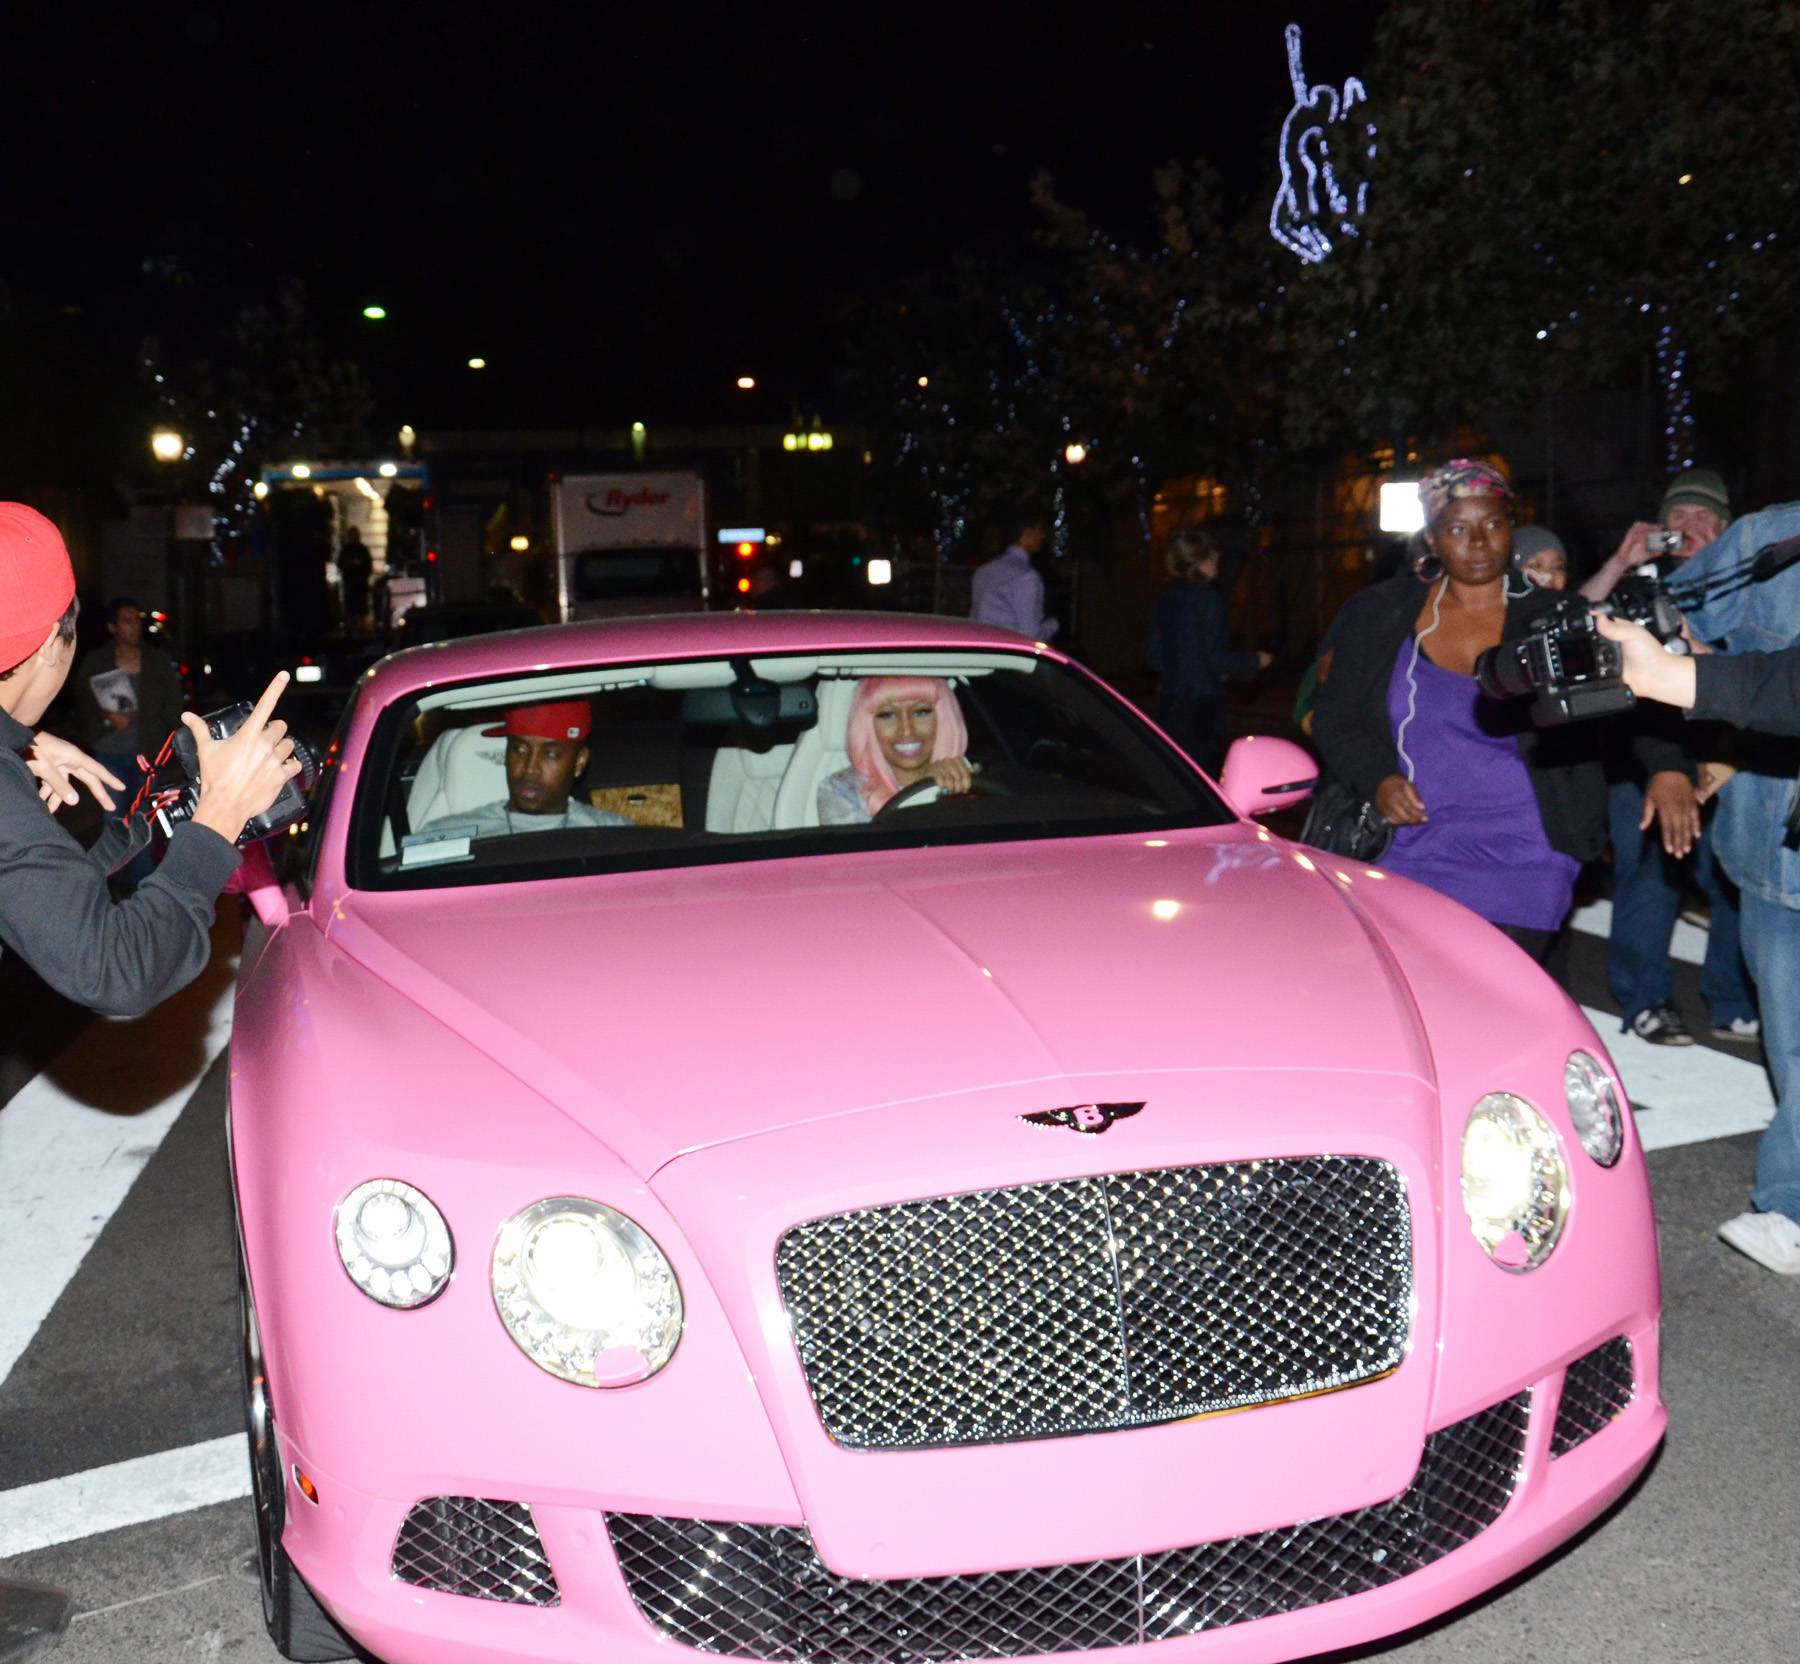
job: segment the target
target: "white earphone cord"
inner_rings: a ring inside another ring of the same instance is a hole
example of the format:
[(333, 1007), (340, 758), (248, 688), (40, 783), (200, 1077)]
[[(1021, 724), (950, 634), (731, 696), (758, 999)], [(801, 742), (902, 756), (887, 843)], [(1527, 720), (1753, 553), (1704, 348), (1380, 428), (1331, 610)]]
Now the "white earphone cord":
[(1416, 670), (1423, 640), (1437, 629), (1441, 621), (1441, 604), (1448, 585), (1448, 576), (1439, 579), (1434, 595), (1431, 623), (1414, 637), (1407, 672), (1408, 696), (1407, 712), (1396, 733), (1396, 750), (1409, 782), (1416, 782), (1415, 766), (1405, 748), (1406, 731), (1415, 718), (1417, 697)]

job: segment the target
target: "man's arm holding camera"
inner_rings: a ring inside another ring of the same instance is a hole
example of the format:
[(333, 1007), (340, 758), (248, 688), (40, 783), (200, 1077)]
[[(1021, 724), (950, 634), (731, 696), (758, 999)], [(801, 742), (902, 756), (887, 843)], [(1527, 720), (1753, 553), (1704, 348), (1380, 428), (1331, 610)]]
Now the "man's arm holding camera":
[(1726, 655), (1700, 651), (1691, 656), (1671, 654), (1643, 627), (1611, 617), (1598, 621), (1601, 633), (1621, 646), (1625, 682), (1639, 698), (1675, 706), (1696, 719), (1716, 720), (1774, 735), (1800, 736), (1800, 645), (1775, 652), (1750, 651)]
[(202, 771), (199, 801), (190, 822), (176, 828), (161, 866), (126, 902), (114, 903), (93, 860), (48, 814), (26, 753), (39, 743), (21, 724), (0, 714), (0, 939), (64, 996), (107, 1014), (136, 1015), (153, 1006), (196, 975), (210, 952), (209, 931), (215, 899), (240, 860), (234, 843), (249, 819), (268, 808), (297, 768), (283, 722), (268, 720), (287, 679), (281, 674), (270, 684), (249, 720), (226, 740), (214, 741), (191, 712), (181, 719), (194, 733)]

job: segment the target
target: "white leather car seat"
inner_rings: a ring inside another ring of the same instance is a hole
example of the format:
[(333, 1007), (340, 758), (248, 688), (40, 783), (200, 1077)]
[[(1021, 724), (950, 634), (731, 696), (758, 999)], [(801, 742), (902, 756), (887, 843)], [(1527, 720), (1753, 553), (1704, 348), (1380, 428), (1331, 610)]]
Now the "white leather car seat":
[(432, 822), (505, 799), (509, 795), (504, 766), (506, 743), (504, 736), (486, 737), (482, 731), (489, 721), (484, 717), (480, 722), (440, 733), (422, 760), (408, 795), (407, 816), (410, 829), (420, 832)]
[(776, 797), (796, 746), (790, 743), (774, 746), (763, 752), (733, 747), (721, 748), (715, 755), (707, 788), (705, 823), (708, 833), (739, 833), (766, 831), (775, 825)]
[(848, 766), (847, 729), (859, 682), (857, 678), (823, 678), (816, 684), (817, 719), (813, 727), (800, 734), (793, 748), (793, 755), (779, 785), (774, 806), (774, 826), (782, 829), (819, 826), (818, 793), (820, 785), (833, 774)]

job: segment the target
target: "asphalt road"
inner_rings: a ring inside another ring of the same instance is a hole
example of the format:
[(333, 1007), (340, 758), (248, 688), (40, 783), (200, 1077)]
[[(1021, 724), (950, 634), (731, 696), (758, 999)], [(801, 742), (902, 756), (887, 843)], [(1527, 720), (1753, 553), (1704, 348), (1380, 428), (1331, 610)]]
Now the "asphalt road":
[[(219, 1049), (234, 939), (222, 925), (214, 967), (194, 990), (141, 1024), (89, 1023), (34, 986), (14, 962), (0, 963), (0, 1005), (10, 1016), (0, 1060), (0, 1255), (8, 1292), (0, 1307), (0, 1557), (0, 1571), (69, 1588), (78, 1612), (57, 1658), (68, 1661), (276, 1660), (261, 1627), (238, 1397), (235, 1291), (223, 1140), (226, 1064)], [(1765, 1661), (1800, 1655), (1800, 1279), (1780, 1279), (1721, 1246), (1713, 1231), (1743, 1206), (1753, 1144), (1761, 1077), (1751, 1047), (1710, 1043), (1678, 1055), (1620, 1039), (1614, 1052), (1639, 1103), (1658, 1201), (1666, 1292), (1663, 1389), (1673, 1417), (1666, 1447), (1638, 1489), (1583, 1537), (1503, 1590), (1393, 1644), (1337, 1657), (1378, 1660)], [(1569, 972), (1578, 997), (1603, 1012), (1598, 938), (1577, 938)], [(1678, 966), (1677, 1000), (1700, 1021), (1696, 969)]]

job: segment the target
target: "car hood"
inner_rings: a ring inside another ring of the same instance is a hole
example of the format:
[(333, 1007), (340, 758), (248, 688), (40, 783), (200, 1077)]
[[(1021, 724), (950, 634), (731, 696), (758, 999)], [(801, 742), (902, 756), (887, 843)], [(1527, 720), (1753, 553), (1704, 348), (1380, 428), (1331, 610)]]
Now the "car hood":
[(1196, 832), (826, 856), (468, 889), (345, 896), (322, 922), (335, 945), (580, 1122), (644, 1178), (683, 1152), (812, 1120), (1015, 1084), (1051, 1090), (1058, 1079), (1205, 1069), (1273, 1068), (1431, 1076), (1430, 1055), (1406, 981), (1352, 893), (1366, 873), (1324, 874), (1305, 853), (1243, 825)]

